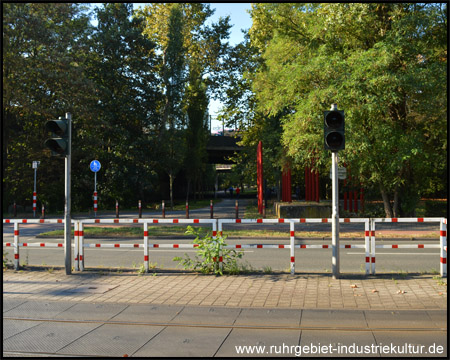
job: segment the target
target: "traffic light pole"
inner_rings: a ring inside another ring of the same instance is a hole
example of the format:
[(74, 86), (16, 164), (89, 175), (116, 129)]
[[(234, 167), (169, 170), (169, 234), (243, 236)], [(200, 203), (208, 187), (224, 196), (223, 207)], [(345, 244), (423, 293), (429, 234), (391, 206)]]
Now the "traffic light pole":
[(71, 243), (71, 122), (72, 118), (71, 113), (66, 113), (66, 118), (68, 125), (68, 151), (65, 157), (65, 204), (64, 211), (64, 245), (65, 265), (65, 269), (66, 275), (70, 275), (72, 266)]
[(338, 156), (337, 152), (332, 152), (332, 275), (333, 279), (339, 278), (340, 272), (339, 249), (339, 202), (338, 179)]

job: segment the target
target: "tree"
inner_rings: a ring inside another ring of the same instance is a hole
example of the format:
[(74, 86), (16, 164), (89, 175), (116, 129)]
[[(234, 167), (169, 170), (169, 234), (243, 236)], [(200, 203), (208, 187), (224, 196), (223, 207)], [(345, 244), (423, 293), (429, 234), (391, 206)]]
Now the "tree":
[[(322, 149), (322, 112), (335, 102), (346, 111), (346, 150), (339, 153), (340, 160), (352, 165), (352, 174), (366, 185), (378, 188), (384, 201), (386, 216), (411, 214), (435, 164), (433, 156), (443, 163), (447, 146), (445, 121), (447, 108), (440, 94), (446, 93), (446, 45), (446, 6), (443, 14), (439, 4), (257, 4), (252, 8), (253, 26), (249, 35), (265, 62), (256, 72), (253, 83), (259, 110), (268, 116), (280, 115), (283, 126), (282, 142), (288, 154), (299, 164), (306, 165), (313, 154), (319, 154), (318, 167), (329, 165), (329, 154)], [(391, 199), (395, 203), (391, 209)]]

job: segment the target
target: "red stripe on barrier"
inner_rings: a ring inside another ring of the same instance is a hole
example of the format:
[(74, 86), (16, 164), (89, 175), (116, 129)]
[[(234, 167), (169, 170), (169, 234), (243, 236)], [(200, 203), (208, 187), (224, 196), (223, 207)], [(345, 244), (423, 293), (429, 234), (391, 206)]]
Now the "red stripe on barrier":
[(322, 245), (322, 248), (328, 248), (330, 246), (328, 245)]
[(155, 248), (159, 248), (159, 244), (153, 244), (154, 249)]
[(179, 248), (179, 245), (178, 244), (174, 244), (173, 247), (174, 248)]
[(23, 243), (22, 245), (23, 247), (27, 247), (28, 245), (28, 243)]
[(293, 237), (295, 236), (295, 231), (290, 231), (290, 236)]
[(84, 236), (84, 231), (79, 231), (79, 236)]
[(27, 219), (23, 219), (22, 222), (23, 223), (27, 223)]
[(306, 221), (306, 219), (305, 218), (301, 218), (300, 221), (300, 223), (305, 223)]
[(63, 244), (62, 243), (58, 243), (58, 247), (63, 247)]
[(367, 236), (365, 237), (370, 236), (370, 231), (365, 231), (365, 236)]
[(258, 243), (257, 248), (263, 248), (263, 245), (259, 245)]
[(213, 231), (212, 234), (213, 238), (214, 237), (217, 235), (217, 231)]
[(237, 219), (236, 218), (235, 223), (241, 223), (241, 219)]
[(101, 244), (95, 244), (95, 247), (101, 247)]
[(278, 248), (284, 248), (286, 246), (282, 245), (278, 245)]
[(351, 248), (351, 245), (345, 245), (345, 248)]
[(19, 254), (14, 254), (14, 258), (17, 259), (19, 259)]
[(149, 259), (148, 255), (144, 255), (144, 261), (149, 261)]
[(221, 255), (219, 258), (219, 262), (223, 262), (223, 258)]
[(114, 247), (120, 247), (120, 244), (114, 244)]
[(442, 258), (441, 256), (440, 261), (441, 263), (446, 264), (446, 258)]
[(17, 236), (19, 235), (19, 230), (14, 230), (14, 235)]
[(59, 223), (63, 223), (63, 220), (61, 219), (57, 219), (58, 224)]
[(306, 245), (300, 245), (300, 248), (306, 248)]
[(193, 246), (194, 248), (199, 247), (199, 244), (193, 244)]
[(84, 260), (83, 255), (80, 255), (80, 259), (78, 260), (83, 261)]
[(100, 223), (100, 219), (95, 219), (95, 223)]
[(295, 257), (293, 256), (289, 259), (291, 259), (291, 263), (295, 262)]
[(257, 219), (257, 223), (261, 223), (264, 221), (261, 219)]
[(418, 248), (424, 248), (424, 245), (422, 244), (418, 244)]
[(242, 246), (240, 245), (236, 245), (236, 248), (242, 248)]
[(398, 218), (392, 218), (391, 221), (394, 222), (398, 222)]
[(441, 229), (440, 234), (440, 236), (445, 237), (446, 237), (446, 231), (444, 230), (443, 232)]
[(133, 244), (133, 247), (138, 248), (139, 246), (139, 244)]
[(153, 223), (159, 223), (159, 220), (157, 219), (153, 219)]
[(119, 223), (119, 219), (114, 219), (114, 223)]
[(372, 263), (375, 263), (375, 257), (372, 257), (371, 260)]
[(40, 247), (45, 247), (45, 243), (40, 243)]
[(369, 257), (364, 258), (366, 259), (366, 263), (370, 263), (370, 257)]
[(43, 223), (46, 221), (44, 219), (39, 219), (41, 220), (38, 222)]
[(283, 218), (279, 218), (281, 219), (278, 219), (279, 224), (280, 223), (284, 223), (284, 219)]
[(173, 223), (179, 223), (179, 220), (177, 219), (173, 219)]
[(75, 230), (74, 231), (74, 236), (79, 236), (79, 231)]
[(350, 219), (348, 218), (344, 218), (344, 223), (350, 223)]
[(133, 223), (138, 223), (139, 220), (137, 219), (133, 219)]
[(144, 236), (148, 236), (148, 231), (144, 231)]
[(7, 248), (9, 246), (11, 246), (11, 243), (6, 243)]
[(328, 223), (328, 219), (324, 218), (323, 220), (322, 218), (322, 223)]
[(398, 248), (398, 245), (392, 245), (392, 248)]
[(193, 222), (195, 223), (199, 223), (199, 219), (194, 219)]
[(417, 221), (420, 222), (424, 222), (424, 219), (422, 218), (418, 218)]
[(5, 223), (10, 223), (10, 220), (9, 219), (5, 219)]
[(78, 257), (74, 257), (76, 258), (73, 260), (78, 261)]
[(371, 235), (371, 236), (375, 236), (375, 231), (370, 231)]

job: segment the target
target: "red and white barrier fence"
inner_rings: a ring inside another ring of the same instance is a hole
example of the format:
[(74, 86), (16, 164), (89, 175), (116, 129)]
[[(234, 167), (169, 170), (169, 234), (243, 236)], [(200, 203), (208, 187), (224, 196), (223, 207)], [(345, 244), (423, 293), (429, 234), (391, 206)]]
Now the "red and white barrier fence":
[[(144, 265), (147, 272), (149, 268), (148, 248), (196, 248), (198, 244), (148, 244), (148, 226), (152, 224), (210, 224), (212, 228), (212, 235), (215, 239), (218, 230), (221, 237), (223, 233), (223, 224), (289, 224), (290, 228), (289, 235), (290, 245), (278, 244), (264, 244), (228, 245), (223, 248), (234, 249), (251, 248), (290, 249), (290, 266), (291, 274), (295, 274), (295, 249), (324, 249), (331, 248), (331, 245), (323, 244), (306, 245), (302, 244), (295, 245), (295, 224), (312, 223), (331, 223), (331, 219), (324, 218), (306, 219), (302, 218), (298, 219), (164, 219), (95, 219), (73, 220), (74, 228), (74, 270), (84, 271), (84, 248), (110, 247), (115, 248), (144, 248)], [(410, 248), (414, 249), (431, 248), (440, 248), (440, 276), (447, 276), (447, 218), (341, 218), (339, 223), (365, 223), (365, 245), (343, 244), (339, 248), (356, 248), (365, 249), (366, 274), (375, 274), (375, 248)], [(375, 226), (377, 222), (393, 223), (400, 222), (405, 223), (440, 222), (440, 244), (405, 244), (375, 245)], [(118, 223), (127, 224), (136, 223), (143, 224), (144, 230), (144, 244), (84, 244), (84, 224), (107, 224)], [(14, 247), (14, 268), (19, 269), (19, 247), (58, 247), (65, 248), (63, 243), (19, 243), (19, 224), (64, 224), (64, 219), (4, 219), (3, 224), (14, 224), (14, 243), (2, 243), (7, 247)], [(220, 266), (222, 266), (222, 255), (219, 259)]]

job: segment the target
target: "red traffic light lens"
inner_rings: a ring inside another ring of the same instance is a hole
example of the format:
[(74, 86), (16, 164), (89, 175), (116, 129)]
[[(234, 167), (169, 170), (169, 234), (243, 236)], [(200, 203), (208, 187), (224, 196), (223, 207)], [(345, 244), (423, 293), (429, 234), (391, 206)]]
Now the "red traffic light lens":
[(341, 146), (344, 140), (344, 139), (341, 133), (337, 132), (330, 132), (326, 137), (326, 141), (327, 145), (331, 148), (337, 148)]
[(342, 124), (344, 120), (343, 121), (343, 117), (341, 113), (337, 111), (331, 111), (326, 115), (325, 122), (328, 127), (335, 128), (339, 128)]

